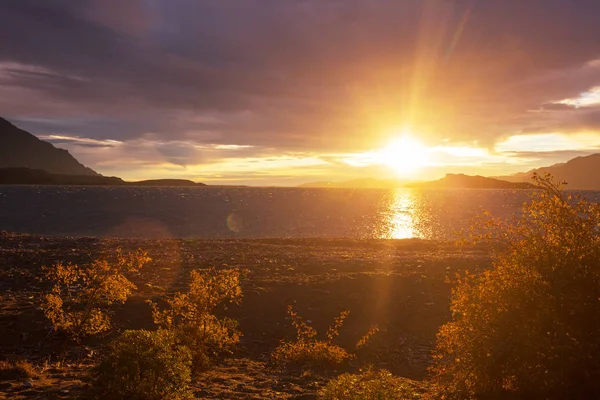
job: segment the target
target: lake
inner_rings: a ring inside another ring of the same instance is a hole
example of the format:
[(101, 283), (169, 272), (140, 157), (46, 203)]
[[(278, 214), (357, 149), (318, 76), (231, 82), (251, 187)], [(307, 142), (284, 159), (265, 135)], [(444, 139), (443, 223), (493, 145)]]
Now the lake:
[[(486, 210), (495, 216), (506, 217), (516, 214), (531, 191), (487, 190), (350, 189), (214, 187), (185, 188), (15, 186), (0, 186), (0, 230), (47, 235), (139, 237), (152, 238), (351, 238), (359, 239), (396, 238), (452, 239), (457, 237), (457, 231), (469, 227), (471, 219)], [(582, 192), (584, 197), (595, 201), (600, 200), (600, 192)]]

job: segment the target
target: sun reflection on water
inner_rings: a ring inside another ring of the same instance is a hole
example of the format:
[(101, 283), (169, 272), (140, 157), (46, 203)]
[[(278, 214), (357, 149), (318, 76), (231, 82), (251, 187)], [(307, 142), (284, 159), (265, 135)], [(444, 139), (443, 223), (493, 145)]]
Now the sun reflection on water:
[(423, 237), (420, 233), (418, 227), (418, 215), (416, 212), (416, 205), (414, 193), (409, 190), (398, 189), (394, 194), (389, 206), (388, 215), (388, 231), (384, 233), (383, 238), (392, 239), (399, 239), (418, 238)]

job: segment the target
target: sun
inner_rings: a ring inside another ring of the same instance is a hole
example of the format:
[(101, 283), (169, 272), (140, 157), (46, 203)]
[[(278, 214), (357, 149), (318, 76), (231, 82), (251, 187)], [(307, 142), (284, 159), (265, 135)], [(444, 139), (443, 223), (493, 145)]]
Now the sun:
[(381, 163), (387, 165), (401, 175), (405, 175), (421, 168), (426, 165), (428, 157), (428, 149), (417, 140), (412, 137), (407, 133), (403, 133), (403, 135), (393, 141), (379, 152), (380, 159)]

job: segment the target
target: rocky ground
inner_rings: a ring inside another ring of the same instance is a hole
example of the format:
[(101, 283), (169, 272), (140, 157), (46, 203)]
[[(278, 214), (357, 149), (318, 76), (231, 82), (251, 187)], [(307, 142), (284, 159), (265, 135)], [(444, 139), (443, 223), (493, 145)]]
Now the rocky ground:
[[(232, 358), (221, 360), (213, 369), (196, 375), (193, 386), (196, 398), (233, 399), (312, 399), (328, 378), (344, 371), (356, 371), (365, 366), (372, 365), (412, 379), (424, 379), (431, 360), (430, 354), (438, 327), (450, 318), (449, 307), (450, 281), (458, 271), (486, 269), (490, 262), (490, 250), (485, 247), (460, 247), (450, 244), (413, 240), (390, 241), (374, 240), (356, 241), (352, 240), (298, 239), (282, 240), (137, 240), (31, 236), (0, 233), (0, 360), (27, 360), (35, 366), (36, 376), (32, 378), (0, 376), (0, 398), (78, 398), (85, 392), (85, 372), (101, 355), (104, 347), (118, 332), (88, 340), (77, 346), (67, 343), (57, 335), (48, 334), (51, 328), (38, 307), (40, 298), (46, 289), (40, 279), (42, 265), (50, 266), (59, 261), (86, 262), (96, 257), (111, 254), (118, 245), (128, 249), (143, 248), (154, 260), (132, 279), (139, 288), (127, 304), (114, 308), (117, 329), (153, 328), (147, 299), (185, 289), (190, 269), (211, 267), (224, 268), (241, 267), (250, 271), (243, 282), (244, 299), (241, 305), (227, 310), (229, 315), (238, 319), (243, 336), (241, 344)], [(269, 355), (283, 338), (293, 338), (294, 332), (287, 319), (286, 308), (290, 304), (320, 332), (324, 332), (335, 317), (343, 310), (350, 310), (350, 316), (340, 332), (339, 345), (351, 346), (374, 324), (381, 330), (351, 364), (338, 371), (330, 371), (325, 375), (309, 371), (284, 372), (274, 369), (269, 363)]]

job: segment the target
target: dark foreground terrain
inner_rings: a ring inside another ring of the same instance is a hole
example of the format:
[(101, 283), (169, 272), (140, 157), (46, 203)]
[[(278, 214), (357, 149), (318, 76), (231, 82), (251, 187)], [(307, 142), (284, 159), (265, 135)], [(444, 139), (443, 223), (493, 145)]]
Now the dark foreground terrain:
[[(467, 269), (474, 271), (490, 265), (489, 249), (482, 247), (459, 248), (454, 245), (414, 240), (391, 241), (309, 240), (136, 240), (30, 236), (0, 233), (0, 360), (27, 360), (35, 366), (36, 376), (24, 385), (22, 378), (0, 377), (0, 398), (80, 398), (85, 392), (85, 371), (99, 359), (105, 346), (118, 332), (85, 341), (80, 345), (70, 344), (58, 335), (49, 334), (50, 327), (39, 308), (39, 299), (46, 289), (40, 279), (42, 265), (50, 266), (59, 261), (86, 262), (98, 256), (110, 255), (118, 245), (128, 249), (143, 248), (154, 260), (132, 279), (138, 286), (137, 294), (124, 305), (115, 307), (116, 330), (147, 328), (152, 329), (153, 325), (147, 299), (186, 289), (186, 280), (191, 269), (213, 267), (221, 268), (242, 267), (249, 271), (243, 282), (244, 299), (241, 305), (230, 308), (226, 313), (239, 320), (243, 337), (237, 352), (230, 358), (219, 361), (213, 369), (196, 375), (193, 386), (196, 397), (226, 399), (313, 399), (318, 389), (330, 378), (344, 371), (352, 372), (369, 365), (387, 369), (396, 374), (418, 380), (426, 377), (432, 347), (438, 327), (450, 318), (449, 305), (450, 284), (447, 278)], [(341, 311), (350, 309), (350, 316), (340, 332), (339, 344), (350, 347), (374, 324), (381, 330), (344, 370), (319, 373), (312, 371), (280, 371), (269, 365), (269, 355), (283, 338), (294, 338), (294, 331), (287, 318), (286, 309), (291, 303), (321, 334)]]

